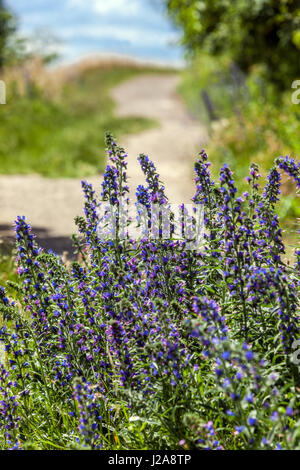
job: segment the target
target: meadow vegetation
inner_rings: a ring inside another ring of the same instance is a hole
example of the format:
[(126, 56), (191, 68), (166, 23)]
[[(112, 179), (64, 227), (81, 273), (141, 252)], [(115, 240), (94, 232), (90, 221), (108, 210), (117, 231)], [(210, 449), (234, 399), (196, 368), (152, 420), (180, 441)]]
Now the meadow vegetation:
[[(126, 152), (108, 134), (107, 139), (109, 161), (102, 184), (102, 201), (97, 200), (92, 185), (83, 180), (85, 216), (75, 219), (80, 235), (73, 240), (79, 254), (77, 262), (66, 264), (56, 254), (44, 252), (38, 245), (25, 218), (19, 216), (15, 222), (17, 281), (6, 281), (11, 293), (0, 287), (2, 363), (0, 367), (0, 449), (200, 449), (300, 449), (299, 390), (299, 319), (300, 249), (295, 250), (295, 265), (285, 263), (283, 257), (285, 249), (276, 207), (280, 197), (281, 174), (285, 174), (298, 189), (300, 185), (300, 163), (290, 158), (278, 158), (270, 170), (266, 183), (262, 180), (257, 165), (252, 164), (247, 178), (248, 190), (239, 195), (231, 169), (226, 165), (221, 168), (218, 181), (212, 179), (207, 155), (203, 150), (195, 164), (195, 205), (204, 210), (204, 240), (201, 249), (191, 249), (189, 235), (195, 222), (193, 214), (188, 215), (183, 206), (178, 220), (169, 212), (170, 233), (168, 238), (163, 237), (163, 225), (168, 221), (150, 216), (168, 207), (168, 198), (155, 167), (146, 155), (140, 155), (139, 160), (146, 179), (146, 185), (140, 185), (136, 192), (137, 219), (130, 224), (139, 224), (146, 213), (143, 236), (135, 240), (121, 234), (121, 202), (128, 197)], [(108, 208), (115, 214), (115, 225), (109, 225)], [(174, 226), (181, 227), (181, 237), (175, 236)]]
[(12, 82), (7, 84), (8, 95), (7, 104), (0, 109), (0, 173), (5, 174), (24, 174), (37, 173), (49, 177), (82, 177), (99, 173), (105, 168), (105, 160), (98, 155), (104, 155), (104, 149), (103, 134), (109, 129), (117, 131), (119, 135), (135, 133), (158, 124), (154, 120), (138, 117), (119, 118), (114, 113), (114, 103), (110, 95), (110, 89), (125, 80), (142, 73), (165, 73), (169, 71), (144, 66), (125, 64), (115, 62), (109, 65), (101, 64), (77, 72), (74, 77), (62, 83), (60, 92), (54, 96), (46, 89), (33, 82), (25, 87), (25, 92)]
[[(107, 158), (104, 154), (103, 133), (109, 128), (119, 136), (158, 124), (144, 118), (116, 118), (109, 92), (113, 86), (140, 73), (152, 73), (152, 68), (118, 65), (87, 68), (64, 82), (56, 96), (30, 80), (21, 92), (17, 85), (8, 87), (7, 105), (0, 108), (0, 167), (2, 173), (37, 173), (51, 177), (83, 177), (104, 171), (100, 201), (92, 185), (83, 180), (84, 216), (75, 218), (79, 233), (72, 238), (78, 261), (71, 262), (39, 246), (24, 215), (15, 220), (15, 250), (0, 249), (0, 449), (42, 449), (53, 450), (86, 449), (215, 450), (300, 449), (300, 321), (300, 249), (287, 247), (286, 240), (296, 241), (293, 232), (299, 212), (300, 169), (299, 154), (300, 111), (291, 103), (290, 82), (299, 69), (299, 9), (296, 2), (265, 0), (250, 2), (165, 0), (171, 15), (184, 31), (183, 43), (193, 52), (189, 67), (183, 71), (180, 91), (192, 112), (210, 128), (211, 138), (206, 151), (201, 151), (195, 164), (195, 207), (203, 209), (203, 244), (192, 249), (190, 236), (196, 224), (195, 212), (188, 215), (184, 206), (179, 207), (179, 220), (169, 208), (167, 192), (152, 161), (143, 153), (138, 159), (147, 181), (136, 188), (136, 220), (131, 220), (121, 236), (121, 205), (128, 196), (126, 151), (118, 146), (111, 134), (106, 135)], [(5, 61), (11, 20), (0, 1), (0, 28), (4, 27), (6, 41), (0, 44), (0, 69)], [(125, 232), (135, 225), (145, 227), (141, 238), (132, 238)], [(109, 225), (109, 209), (115, 214), (115, 226)], [(163, 236), (164, 223), (170, 228), (168, 237)], [(167, 209), (168, 221), (161, 215)], [(181, 234), (175, 233), (176, 222)]]
[[(259, 164), (262, 175), (265, 177), (275, 157), (287, 155), (296, 159), (300, 152), (300, 107), (292, 103), (292, 89), (286, 91), (279, 96), (270, 83), (266, 82), (262, 77), (258, 68), (246, 76), (233, 68), (231, 58), (227, 54), (217, 58), (208, 55), (203, 52), (193, 59), (188, 66), (182, 73), (182, 79), (179, 89), (189, 108), (196, 118), (207, 124), (211, 138), (206, 148), (214, 162), (214, 174), (216, 175), (225, 161), (234, 171), (237, 186), (242, 190), (247, 186), (244, 176), (247, 169), (252, 162)], [(281, 218), (285, 220), (291, 230), (290, 222), (300, 215), (300, 209), (299, 198), (288, 181), (284, 178), (282, 190), (283, 195), (278, 208)], [(207, 92), (213, 111), (213, 120), (210, 115), (203, 99), (203, 91)]]

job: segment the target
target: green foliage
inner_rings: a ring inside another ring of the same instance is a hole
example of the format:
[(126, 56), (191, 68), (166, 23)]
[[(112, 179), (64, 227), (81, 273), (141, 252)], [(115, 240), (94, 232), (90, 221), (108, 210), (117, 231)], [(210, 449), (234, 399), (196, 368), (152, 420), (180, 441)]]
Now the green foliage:
[[(196, 56), (187, 69), (183, 71), (179, 91), (195, 116), (210, 128), (210, 141), (207, 147), (208, 151), (214, 158), (216, 174), (224, 163), (229, 164), (234, 171), (239, 190), (244, 190), (246, 186), (244, 175), (251, 162), (259, 164), (263, 175), (265, 175), (274, 158), (280, 155), (289, 155), (297, 159), (300, 153), (300, 107), (292, 104), (290, 91), (283, 93), (280, 101), (273, 87), (258, 74), (253, 72), (248, 77), (241, 80), (242, 84), (238, 86), (234, 83), (229, 56), (223, 55), (217, 59), (210, 55), (201, 53)], [(285, 180), (283, 187), (283, 197), (280, 204), (279, 212), (286, 222), (291, 218), (300, 217), (299, 199), (293, 192), (291, 185)], [(210, 122), (201, 94), (203, 90), (207, 92), (213, 107), (216, 118), (216, 122)]]
[(15, 20), (11, 12), (7, 8), (4, 4), (3, 0), (1, 0), (0, 3), (0, 70), (6, 62), (7, 54), (9, 50), (8, 43), (12, 35), (15, 31)]
[(127, 118), (119, 118), (114, 115), (114, 103), (109, 94), (111, 88), (122, 81), (140, 73), (151, 73), (152, 69), (140, 67), (120, 66), (110, 66), (86, 71), (65, 86), (60, 100), (54, 100), (47, 96), (46, 92), (31, 86), (30, 93), (21, 97), (12, 87), (8, 87), (7, 105), (0, 108), (0, 171), (7, 174), (22, 173), (20, 174), (37, 173), (51, 177), (80, 177), (94, 174), (103, 170), (105, 162), (103, 158), (98, 158), (104, 151), (103, 133), (109, 128), (122, 134), (138, 132), (156, 124), (151, 120), (137, 117)]
[[(0, 284), (14, 282), (18, 280), (13, 250), (11, 246), (0, 242)], [(9, 287), (7, 292), (13, 292)]]
[(279, 89), (288, 88), (300, 73), (300, 6), (298, 0), (258, 0), (254, 1), (242, 0), (167, 0), (167, 5), (171, 16), (184, 32), (183, 42), (191, 52), (205, 49), (212, 54), (228, 53), (232, 59), (244, 72), (248, 72), (253, 65), (262, 65), (266, 77), (276, 84)]

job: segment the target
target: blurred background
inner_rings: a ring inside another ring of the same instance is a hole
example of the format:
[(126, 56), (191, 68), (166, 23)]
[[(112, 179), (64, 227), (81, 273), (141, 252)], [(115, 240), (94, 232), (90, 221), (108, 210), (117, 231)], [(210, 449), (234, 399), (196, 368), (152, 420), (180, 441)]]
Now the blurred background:
[[(204, 145), (212, 162), (215, 175), (225, 161), (234, 169), (237, 185), (242, 190), (246, 187), (245, 178), (251, 161), (258, 163), (264, 176), (277, 155), (289, 155), (300, 158), (300, 104), (292, 103), (292, 83), (300, 77), (300, 0), (231, 0), (91, 0), (87, 2), (83, 0), (0, 0), (0, 78), (6, 85), (6, 105), (0, 105), (0, 237), (4, 254), (12, 233), (12, 222), (17, 215), (26, 215), (37, 233), (42, 245), (60, 252), (71, 251), (69, 236), (74, 230), (73, 219), (81, 210), (80, 179), (87, 177), (98, 184), (106, 162), (104, 138), (105, 131), (109, 130), (129, 149), (132, 183), (139, 184), (140, 175), (134, 165), (139, 152), (148, 152), (160, 169), (172, 196), (187, 203), (192, 193), (193, 160)], [(286, 237), (292, 245), (296, 242), (296, 227), (300, 206), (293, 184), (285, 177), (280, 213)], [(9, 259), (5, 258), (0, 267), (4, 272)]]
[(182, 64), (182, 49), (175, 46), (180, 34), (166, 16), (166, 9), (164, 3), (159, 0), (91, 0), (87, 2), (83, 0), (34, 0), (30, 2), (23, 0), (6, 1), (7, 5), (19, 20), (18, 34), (27, 38), (27, 44), (33, 52), (45, 54), (45, 45), (49, 52), (60, 55), (60, 60), (66, 63), (73, 62), (92, 54), (99, 52), (109, 54), (114, 53), (127, 55), (137, 58), (149, 60), (164, 64)]

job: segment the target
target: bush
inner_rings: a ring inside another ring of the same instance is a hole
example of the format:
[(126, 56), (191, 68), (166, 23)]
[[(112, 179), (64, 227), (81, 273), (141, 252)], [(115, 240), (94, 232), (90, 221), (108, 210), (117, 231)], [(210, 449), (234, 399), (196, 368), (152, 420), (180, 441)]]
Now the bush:
[[(109, 162), (102, 185), (102, 210), (91, 185), (83, 181), (85, 217), (76, 218), (80, 236), (73, 239), (78, 251), (78, 261), (66, 266), (56, 254), (39, 249), (24, 217), (18, 217), (15, 225), (19, 283), (10, 282), (8, 286), (15, 288), (17, 301), (8, 297), (3, 287), (0, 291), (2, 318), (1, 339), (6, 348), (0, 371), (0, 440), (2, 449), (195, 449), (300, 449), (299, 392), (299, 369), (296, 364), (299, 327), (300, 250), (296, 250), (296, 264), (292, 267), (283, 261), (284, 246), (275, 207), (280, 195), (280, 169), (300, 186), (300, 164), (289, 158), (279, 158), (269, 173), (267, 184), (261, 192), (259, 185), (260, 178), (257, 165), (252, 165), (248, 179), (249, 191), (238, 197), (232, 173), (226, 165), (221, 169), (219, 182), (212, 182), (207, 155), (202, 151), (195, 165), (196, 179), (195, 207), (204, 209), (204, 242), (200, 250), (190, 249), (187, 238), (162, 238), (161, 225), (155, 240), (145, 236), (136, 240), (120, 236), (121, 200), (127, 198), (126, 153), (107, 135)], [(142, 154), (139, 159), (148, 184), (137, 188), (138, 219), (155, 207), (159, 209), (168, 204), (163, 186), (152, 162)], [(116, 223), (112, 234), (107, 233), (106, 220), (108, 203), (114, 209)], [(174, 232), (174, 214), (170, 213), (172, 235)], [(182, 218), (186, 234), (189, 227)]]
[[(300, 142), (298, 137), (300, 130), (300, 119), (298, 107), (291, 102), (291, 91), (283, 92), (279, 98), (273, 87), (265, 81), (257, 70), (246, 77), (233, 67), (228, 56), (223, 56), (218, 59), (203, 53), (195, 57), (188, 67), (182, 74), (182, 80), (179, 90), (192, 113), (203, 123), (209, 127), (210, 135), (207, 151), (214, 156), (214, 172), (215, 177), (225, 161), (235, 173), (237, 188), (242, 191), (246, 189), (244, 175), (252, 161), (259, 164), (262, 175), (266, 176), (273, 161), (273, 156), (282, 153), (287, 154), (293, 158), (300, 154)], [(283, 192), (284, 197), (279, 203), (278, 212), (287, 224), (300, 215), (299, 202), (292, 185), (283, 180)], [(209, 115), (202, 96), (202, 92), (206, 92), (211, 105), (214, 118), (213, 122), (209, 122)]]
[(256, 2), (217, 0), (213, 2), (206, 0), (165, 0), (170, 16), (183, 31), (183, 43), (190, 52), (206, 51), (218, 57), (223, 53), (228, 54), (239, 66), (247, 74), (253, 66), (259, 65), (263, 68), (265, 77), (280, 90), (288, 89), (295, 77), (299, 75), (299, 63), (300, 35), (299, 24), (300, 12), (298, 0), (260, 0)]

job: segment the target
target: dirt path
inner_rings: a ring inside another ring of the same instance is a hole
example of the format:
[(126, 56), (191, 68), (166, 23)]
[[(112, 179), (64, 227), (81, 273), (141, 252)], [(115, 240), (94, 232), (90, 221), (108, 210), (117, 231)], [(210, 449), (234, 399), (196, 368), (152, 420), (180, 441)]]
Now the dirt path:
[[(134, 189), (144, 180), (136, 159), (139, 153), (147, 153), (155, 163), (164, 183), (171, 202), (189, 202), (194, 190), (192, 180), (192, 162), (195, 155), (206, 142), (206, 130), (191, 118), (176, 93), (179, 77), (175, 75), (152, 74), (138, 77), (125, 82), (111, 91), (117, 105), (116, 113), (122, 116), (143, 116), (156, 119), (159, 123), (159, 127), (122, 139), (121, 143), (128, 151), (129, 156), (128, 173), (130, 177), (130, 183)], [(0, 238), (12, 235), (12, 223), (17, 215), (26, 215), (43, 247), (54, 249), (59, 252), (70, 249), (69, 235), (75, 231), (74, 217), (82, 212), (82, 197), (80, 179), (50, 179), (37, 176), (2, 176), (0, 178)], [(100, 188), (100, 178), (96, 176), (88, 180)]]
[(113, 90), (113, 97), (118, 104), (117, 111), (119, 115), (124, 116), (142, 115), (146, 117), (156, 119), (159, 123), (159, 127), (123, 139), (122, 144), (129, 153), (128, 171), (134, 188), (141, 182), (143, 175), (136, 160), (139, 153), (145, 153), (154, 161), (162, 180), (165, 184), (167, 194), (172, 203), (185, 203), (189, 202), (194, 192), (193, 179), (193, 159), (207, 139), (205, 128), (200, 127), (198, 122), (192, 119), (176, 92), (180, 77), (176, 75), (155, 75), (141, 76), (122, 84)]

